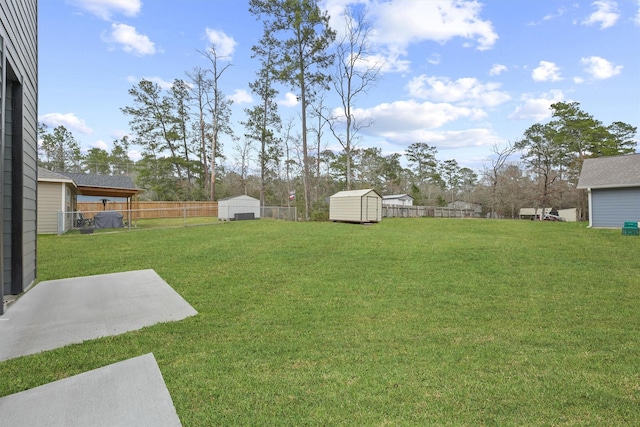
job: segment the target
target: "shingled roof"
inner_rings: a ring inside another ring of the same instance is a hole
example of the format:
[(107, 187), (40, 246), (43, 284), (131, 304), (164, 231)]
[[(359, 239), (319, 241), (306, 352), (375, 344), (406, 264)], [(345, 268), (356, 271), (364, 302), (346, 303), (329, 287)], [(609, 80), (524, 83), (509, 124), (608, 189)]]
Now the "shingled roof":
[(70, 183), (76, 186), (76, 184), (73, 179), (67, 176), (39, 167), (38, 168), (38, 181), (59, 182), (65, 182)]
[(132, 179), (127, 176), (114, 176), (94, 174), (78, 173), (58, 172), (57, 174), (63, 175), (71, 179), (77, 184), (78, 190), (82, 195), (97, 196), (120, 197), (130, 197), (142, 191), (137, 189)]
[(578, 183), (577, 188), (582, 189), (590, 188), (595, 189), (632, 187), (640, 187), (640, 154), (629, 154), (629, 155), (593, 158), (585, 159), (582, 168)]

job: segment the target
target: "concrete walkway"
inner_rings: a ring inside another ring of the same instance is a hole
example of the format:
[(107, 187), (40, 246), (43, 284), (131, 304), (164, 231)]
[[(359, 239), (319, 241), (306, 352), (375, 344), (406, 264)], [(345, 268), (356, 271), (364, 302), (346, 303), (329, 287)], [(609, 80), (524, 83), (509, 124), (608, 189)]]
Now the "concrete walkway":
[(154, 357), (151, 353), (78, 375), (8, 396), (0, 399), (0, 425), (16, 427), (36, 427), (40, 426), (57, 427), (81, 426), (104, 427), (135, 427), (182, 426)]
[[(198, 313), (152, 269), (41, 282), (9, 306), (7, 311), (0, 317), (0, 361), (44, 351), (105, 336), (117, 335), (162, 322), (178, 321)], [(148, 354), (9, 396), (0, 398), (0, 425), (24, 426), (179, 426), (180, 423), (154, 357)]]
[(11, 305), (4, 315), (0, 316), (0, 361), (56, 348), (104, 336), (116, 335), (161, 322), (177, 321), (198, 313), (152, 269), (49, 281), (39, 283)]

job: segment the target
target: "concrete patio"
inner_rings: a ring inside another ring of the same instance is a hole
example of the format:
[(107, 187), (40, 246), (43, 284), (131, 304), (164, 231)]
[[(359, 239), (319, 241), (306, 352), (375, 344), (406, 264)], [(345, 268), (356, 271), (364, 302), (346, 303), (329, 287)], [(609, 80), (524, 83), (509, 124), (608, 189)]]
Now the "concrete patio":
[[(117, 335), (162, 322), (178, 321), (198, 313), (152, 269), (41, 282), (8, 306), (8, 310), (0, 318), (0, 361), (37, 353), (105, 336)], [(157, 425), (170, 426), (181, 425), (153, 354), (147, 354), (16, 394), (0, 398), (0, 411), (3, 423), (13, 426), (78, 426), (82, 425), (103, 426), (135, 426)]]

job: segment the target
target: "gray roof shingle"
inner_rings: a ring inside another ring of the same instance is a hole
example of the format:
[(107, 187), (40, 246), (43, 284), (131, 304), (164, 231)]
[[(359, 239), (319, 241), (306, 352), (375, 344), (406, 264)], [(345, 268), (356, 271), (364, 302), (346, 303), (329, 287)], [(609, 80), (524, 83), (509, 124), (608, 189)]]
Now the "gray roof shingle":
[(634, 187), (640, 186), (640, 154), (631, 154), (627, 155), (585, 159), (582, 168), (578, 183), (577, 188), (581, 189), (590, 188), (611, 188)]
[(70, 177), (39, 167), (38, 168), (38, 180), (55, 181), (60, 181), (69, 182), (74, 181)]
[(114, 176), (93, 174), (60, 172), (59, 174), (64, 175), (72, 179), (78, 186), (91, 187), (114, 188), (135, 190), (136, 188), (131, 178), (127, 176)]

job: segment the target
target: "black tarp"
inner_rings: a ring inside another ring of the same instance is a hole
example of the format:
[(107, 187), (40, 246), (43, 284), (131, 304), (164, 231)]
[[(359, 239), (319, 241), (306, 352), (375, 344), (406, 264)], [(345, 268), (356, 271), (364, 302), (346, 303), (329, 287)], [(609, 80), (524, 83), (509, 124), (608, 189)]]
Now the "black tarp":
[(124, 227), (123, 216), (120, 212), (116, 211), (103, 211), (95, 214), (93, 219), (95, 228), (119, 228)]

